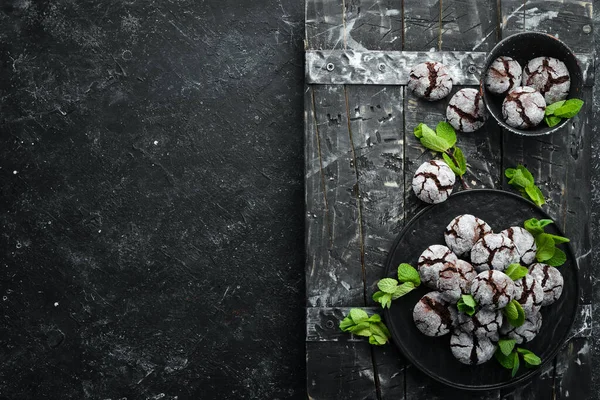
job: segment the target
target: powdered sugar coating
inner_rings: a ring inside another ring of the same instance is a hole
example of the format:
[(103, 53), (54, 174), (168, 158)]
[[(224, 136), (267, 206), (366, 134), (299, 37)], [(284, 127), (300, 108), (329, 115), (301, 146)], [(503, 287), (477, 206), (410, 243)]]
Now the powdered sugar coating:
[(461, 256), (471, 251), (474, 244), (482, 237), (487, 234), (492, 232), (491, 227), (484, 221), (470, 214), (464, 214), (456, 217), (450, 222), (446, 228), (444, 235), (445, 241), (447, 245), (453, 252), (459, 256)]
[(556, 58), (548, 57), (538, 57), (529, 61), (524, 68), (523, 73), (522, 82), (523, 86), (529, 86), (539, 91), (544, 97), (547, 104), (551, 104), (558, 101), (564, 100), (567, 98), (570, 87), (570, 75), (568, 69), (564, 63)]
[(533, 88), (525, 86), (514, 88), (510, 91), (504, 100), (502, 107), (503, 117), (506, 123), (514, 128), (527, 129), (535, 127), (543, 120), (546, 106), (546, 103), (542, 94)]
[(514, 282), (515, 286), (514, 299), (518, 301), (527, 315), (533, 313), (538, 312), (541, 308), (544, 297), (544, 292), (541, 284), (531, 275), (529, 274), (524, 277)]
[(533, 276), (540, 284), (543, 290), (544, 294), (541, 306), (547, 306), (555, 302), (561, 296), (564, 283), (563, 276), (557, 268), (540, 263), (536, 263), (531, 266), (528, 273)]
[(513, 327), (506, 319), (500, 330), (502, 335), (515, 340), (519, 344), (525, 343), (531, 341), (538, 334), (542, 324), (542, 316), (540, 312), (534, 312), (536, 313), (526, 314), (526, 318), (523, 324), (518, 327)]
[(447, 247), (442, 245), (432, 245), (425, 249), (419, 257), (417, 267), (422, 283), (433, 289), (437, 290), (440, 270), (447, 264), (455, 264), (458, 259), (456, 255)]
[(479, 337), (475, 335), (472, 335), (461, 330), (457, 330), (451, 335), (450, 344), (452, 353), (461, 363), (469, 365), (476, 365), (481, 364), (491, 359), (497, 347), (491, 340), (485, 337)]
[(487, 119), (487, 113), (481, 93), (477, 90), (472, 88), (466, 88), (458, 91), (450, 100), (446, 111), (446, 117), (449, 123), (456, 129), (463, 132), (473, 132), (482, 127)]
[(426, 62), (417, 65), (411, 70), (407, 87), (417, 96), (429, 101), (437, 101), (447, 96), (450, 92), (452, 88), (452, 79), (446, 67), (442, 64), (438, 62)]
[(430, 292), (423, 296), (415, 306), (413, 310), (413, 318), (418, 329), (424, 334), (428, 336), (441, 336), (450, 332), (451, 327), (455, 324), (457, 316), (457, 310), (445, 301), (438, 292)]
[(460, 329), (468, 333), (481, 337), (487, 337), (491, 339), (495, 338), (503, 322), (503, 316), (501, 311), (497, 310), (492, 310), (484, 308), (480, 308), (473, 316), (469, 316), (463, 313), (458, 313), (458, 317), (457, 324)]
[(453, 171), (449, 168), (447, 164), (439, 160), (432, 160), (422, 164), (417, 170), (412, 181), (412, 187), (414, 192), (419, 199), (427, 203), (436, 204), (445, 201), (452, 192), (456, 177)]
[(485, 79), (485, 86), (490, 93), (505, 95), (509, 91), (520, 85), (522, 77), (522, 67), (517, 61), (510, 57), (506, 56), (500, 56), (492, 62), (487, 72)]
[(501, 232), (500, 233), (506, 236), (513, 241), (514, 244), (522, 265), (530, 265), (535, 259), (537, 249), (534, 236), (522, 227), (517, 226), (513, 226)]
[(471, 250), (471, 263), (478, 272), (485, 271), (491, 269), (503, 271), (511, 264), (519, 260), (514, 243), (506, 235), (490, 233), (484, 236), (476, 242)]
[(470, 289), (471, 294), (479, 306), (489, 308), (494, 310), (504, 308), (514, 297), (514, 284), (511, 278), (499, 271), (492, 270), (482, 272), (471, 282)]
[(473, 267), (466, 261), (458, 259), (455, 263), (446, 263), (440, 270), (437, 288), (444, 299), (452, 303), (456, 303), (460, 298), (462, 294), (468, 294), (470, 282), (474, 279), (477, 274)]

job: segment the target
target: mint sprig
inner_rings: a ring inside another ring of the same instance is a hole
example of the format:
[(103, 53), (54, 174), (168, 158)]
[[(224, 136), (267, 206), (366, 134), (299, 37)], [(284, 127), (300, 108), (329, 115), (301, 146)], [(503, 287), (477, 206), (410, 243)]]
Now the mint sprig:
[(417, 270), (409, 264), (401, 263), (398, 268), (398, 280), (391, 278), (382, 278), (377, 284), (379, 290), (372, 295), (373, 300), (381, 304), (382, 308), (390, 308), (392, 300), (395, 300), (409, 293), (421, 284), (420, 277)]
[(545, 233), (544, 228), (548, 225), (553, 223), (553, 221), (548, 219), (539, 220), (532, 218), (524, 222), (525, 229), (534, 236), (537, 249), (536, 254), (536, 260), (539, 262), (543, 262), (548, 265), (556, 267), (563, 265), (566, 261), (567, 257), (564, 251), (556, 246), (571, 241), (567, 238), (562, 236)]
[(369, 338), (369, 343), (373, 345), (382, 345), (386, 344), (391, 336), (390, 332), (383, 322), (381, 322), (381, 318), (377, 313), (370, 316), (363, 310), (358, 308), (353, 308), (345, 318), (340, 322), (339, 327), (343, 332), (349, 332), (355, 335)]
[(521, 305), (518, 301), (513, 299), (507, 304), (505, 308), (503, 308), (503, 313), (507, 319), (507, 320), (513, 327), (518, 327), (524, 324), (525, 318), (525, 313)]
[(458, 311), (462, 312), (470, 316), (473, 316), (476, 310), (477, 303), (473, 297), (474, 296), (468, 295), (462, 295), (460, 299), (459, 299), (457, 303), (457, 307)]
[(510, 277), (513, 281), (516, 281), (522, 278), (528, 274), (528, 268), (524, 267), (517, 263), (513, 263), (508, 266), (505, 272), (506, 275)]
[(414, 134), (425, 148), (441, 153), (444, 160), (456, 175), (462, 179), (467, 170), (467, 163), (464, 154), (460, 148), (456, 147), (457, 139), (455, 129), (447, 122), (443, 121), (438, 123), (435, 130), (429, 127), (425, 124), (421, 123), (414, 128)]
[(582, 100), (575, 98), (561, 101), (548, 105), (545, 110), (545, 115), (544, 119), (546, 123), (550, 128), (558, 124), (564, 119), (568, 119), (573, 117), (578, 114), (584, 104)]
[(514, 377), (517, 373), (520, 367), (520, 358), (522, 358), (527, 368), (535, 367), (541, 365), (541, 359), (531, 351), (520, 347), (515, 347), (515, 341), (510, 339), (502, 339), (498, 342), (499, 346), (494, 355), (497, 361), (505, 368), (511, 371), (511, 376)]
[(519, 164), (516, 168), (507, 168), (505, 171), (505, 176), (509, 179), (508, 183), (519, 190), (522, 196), (530, 200), (540, 207), (546, 203), (542, 192), (535, 184), (534, 178), (530, 171), (523, 165)]

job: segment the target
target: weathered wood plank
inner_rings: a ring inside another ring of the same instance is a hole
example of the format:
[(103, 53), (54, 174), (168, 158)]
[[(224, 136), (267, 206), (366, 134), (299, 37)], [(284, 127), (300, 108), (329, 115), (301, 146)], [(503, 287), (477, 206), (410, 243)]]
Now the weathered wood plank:
[(442, 20), (441, 43), (441, 50), (463, 50), (482, 51), (487, 52), (494, 46), (498, 38), (497, 4), (496, 0), (442, 0)]
[(540, 373), (537, 377), (522, 384), (512, 389), (501, 391), (501, 400), (526, 400), (553, 399), (553, 385), (545, 386), (543, 385), (553, 382), (555, 367), (555, 363), (552, 362), (545, 365)]
[(441, 50), (441, 4), (440, 0), (404, 0), (404, 45), (403, 49), (409, 51), (420, 51)]
[[(504, 132), (504, 168), (511, 166), (518, 162), (526, 164), (534, 173), (548, 199), (548, 204), (544, 207), (571, 239), (579, 264), (582, 291), (581, 298), (583, 305), (579, 310), (578, 321), (572, 334), (577, 335), (590, 332), (587, 323), (590, 308), (585, 305), (591, 293), (590, 272), (589, 195), (589, 169), (590, 153), (589, 110), (585, 110), (562, 130), (552, 135), (537, 139), (516, 137), (508, 132)], [(502, 0), (503, 23), (503, 36), (522, 30), (540, 30), (557, 36), (578, 51), (589, 51), (589, 45), (580, 43), (583, 26), (591, 23), (591, 4), (584, 2), (524, 1), (519, 7), (516, 2)], [(531, 382), (530, 391), (544, 397), (559, 396), (569, 391), (572, 398), (588, 398), (591, 371), (588, 356), (581, 358), (582, 363), (576, 368), (569, 367), (574, 356), (568, 351), (575, 346), (585, 346), (586, 338), (577, 337), (568, 342), (567, 349), (560, 352), (555, 362), (556, 367), (553, 374), (543, 374)], [(591, 104), (591, 91), (586, 88), (584, 95), (587, 105)], [(525, 398), (522, 393), (511, 391), (510, 398)], [(517, 17), (511, 21), (509, 16), (521, 14), (522, 7), (523, 23)]]
[(357, 50), (365, 49), (372, 50), (401, 50), (403, 33), (402, 30), (402, 2), (398, 0), (345, 0), (346, 48)]
[(533, 1), (529, 0), (525, 2), (524, 13), (524, 30), (529, 31), (540, 31), (548, 33), (557, 37), (563, 41), (575, 52), (589, 53), (593, 52), (594, 47), (594, 43), (592, 31), (592, 0), (539, 0)]
[(347, 90), (350, 116), (350, 128), (355, 149), (359, 192), (362, 204), (362, 213), (364, 249), (364, 260), (366, 272), (367, 296), (367, 304), (375, 304), (370, 296), (377, 290), (376, 282), (384, 276), (384, 263), (389, 249), (403, 225), (403, 210), (404, 184), (402, 175), (403, 159), (403, 108), (402, 87), (349, 86)]
[(555, 392), (555, 399), (586, 399), (595, 394), (590, 392), (590, 382), (591, 348), (591, 338), (575, 338), (568, 342), (564, 349), (559, 354), (556, 361)]
[[(364, 274), (361, 258), (360, 215), (356, 172), (352, 165), (354, 157), (349, 134), (345, 94), (343, 86), (316, 86), (307, 91), (305, 106), (307, 111), (306, 134), (306, 170), (307, 240), (306, 246), (307, 258), (306, 274), (307, 302), (309, 307), (354, 306), (364, 305)], [(352, 398), (376, 398), (376, 392), (371, 351), (368, 343), (337, 344), (308, 342), (307, 347), (307, 371), (309, 395), (315, 399), (326, 399), (332, 396), (344, 396)]]
[[(344, 332), (339, 329), (339, 324), (349, 313), (352, 307), (308, 307), (306, 310), (306, 342), (358, 342), (367, 340), (363, 337), (357, 336)], [(360, 307), (370, 315), (381, 312), (380, 308), (372, 307)]]
[(370, 346), (366, 340), (361, 342), (306, 342), (307, 360), (307, 380), (308, 398), (312, 400), (347, 399), (373, 400), (377, 399), (374, 381)]
[(526, 0), (499, 0), (499, 10), (500, 14), (497, 18), (501, 21), (500, 26), (500, 34), (501, 38), (505, 38), (513, 34), (524, 31), (525, 25), (525, 4)]
[(308, 49), (318, 49), (322, 50), (329, 49), (340, 49), (344, 48), (344, 32), (343, 9), (343, 0), (306, 0), (305, 5), (305, 37), (306, 43), (305, 47)]
[(364, 84), (387, 85), (404, 85), (408, 83), (410, 70), (413, 66), (426, 61), (437, 61), (443, 63), (448, 69), (455, 85), (478, 85), (481, 72), (484, 66), (486, 53), (480, 52), (442, 52), (380, 51), (337, 51), (310, 51), (306, 53), (306, 79), (308, 84)]

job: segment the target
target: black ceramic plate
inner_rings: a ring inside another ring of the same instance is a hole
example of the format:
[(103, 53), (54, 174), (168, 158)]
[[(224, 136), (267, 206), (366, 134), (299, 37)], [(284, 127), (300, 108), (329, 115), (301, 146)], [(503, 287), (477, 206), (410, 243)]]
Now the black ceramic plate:
[[(443, 233), (448, 223), (458, 215), (468, 213), (484, 219), (496, 233), (511, 226), (523, 226), (523, 222), (530, 218), (545, 219), (550, 217), (532, 203), (512, 193), (494, 190), (466, 190), (452, 195), (443, 203), (427, 207), (415, 216), (400, 234), (390, 252), (386, 265), (386, 276), (397, 278), (397, 266), (404, 261), (416, 267), (418, 257), (425, 248), (433, 244), (445, 244)], [(385, 319), (393, 340), (409, 361), (429, 376), (452, 387), (469, 390), (486, 390), (503, 388), (521, 383), (533, 377), (542, 367), (534, 369), (521, 368), (517, 375), (512, 379), (510, 371), (502, 368), (494, 358), (480, 366), (469, 366), (461, 363), (453, 357), (449, 344), (450, 335), (434, 338), (423, 335), (415, 326), (412, 315), (414, 306), (423, 295), (432, 290), (422, 286), (405, 296), (393, 301), (391, 309), (385, 311)], [(544, 364), (551, 361), (567, 338), (577, 311), (579, 288), (576, 260), (570, 247), (561, 244), (567, 255), (567, 262), (559, 268), (564, 278), (564, 288), (561, 298), (550, 306), (542, 308), (543, 325), (535, 339), (523, 346), (529, 349), (539, 356)], [(563, 235), (554, 223), (546, 227), (546, 232)]]

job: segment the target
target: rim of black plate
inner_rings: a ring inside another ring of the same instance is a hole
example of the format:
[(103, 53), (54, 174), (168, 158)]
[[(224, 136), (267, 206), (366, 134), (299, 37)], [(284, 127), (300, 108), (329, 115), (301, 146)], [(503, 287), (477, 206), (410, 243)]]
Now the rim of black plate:
[[(568, 328), (559, 340), (547, 359), (543, 360), (541, 365), (516, 378), (512, 378), (504, 383), (489, 385), (473, 386), (458, 384), (434, 374), (429, 371), (426, 366), (422, 365), (419, 360), (416, 360), (411, 357), (407, 357), (411, 363), (421, 371), (435, 380), (453, 388), (470, 391), (482, 391), (507, 388), (512, 387), (529, 380), (538, 375), (549, 362), (552, 362), (568, 338), (574, 324), (576, 317), (576, 312), (579, 307), (579, 295), (575, 298), (574, 308), (574, 312)], [(424, 214), (437, 205), (437, 203), (426, 207), (413, 216), (398, 235), (394, 241), (386, 259), (386, 266), (385, 277), (390, 273), (389, 269), (392, 259), (397, 247), (402, 239), (416, 221)], [(514, 193), (502, 190), (494, 189), (469, 189), (454, 193), (450, 197), (457, 197), (475, 192), (484, 192), (511, 196), (536, 207), (543, 216), (548, 219), (554, 220), (547, 212), (539, 207), (534, 203)], [(570, 243), (565, 243), (566, 249), (574, 263), (575, 271), (574, 277), (576, 289), (576, 293), (580, 294), (579, 269), (577, 260)], [(407, 352), (401, 341), (395, 340), (394, 334), (395, 330), (392, 330), (392, 339), (394, 339), (394, 343), (405, 356)], [(391, 321), (389, 309), (384, 309), (384, 317), (386, 321)], [(562, 229), (555, 222), (555, 227), (560, 235), (564, 236)]]

